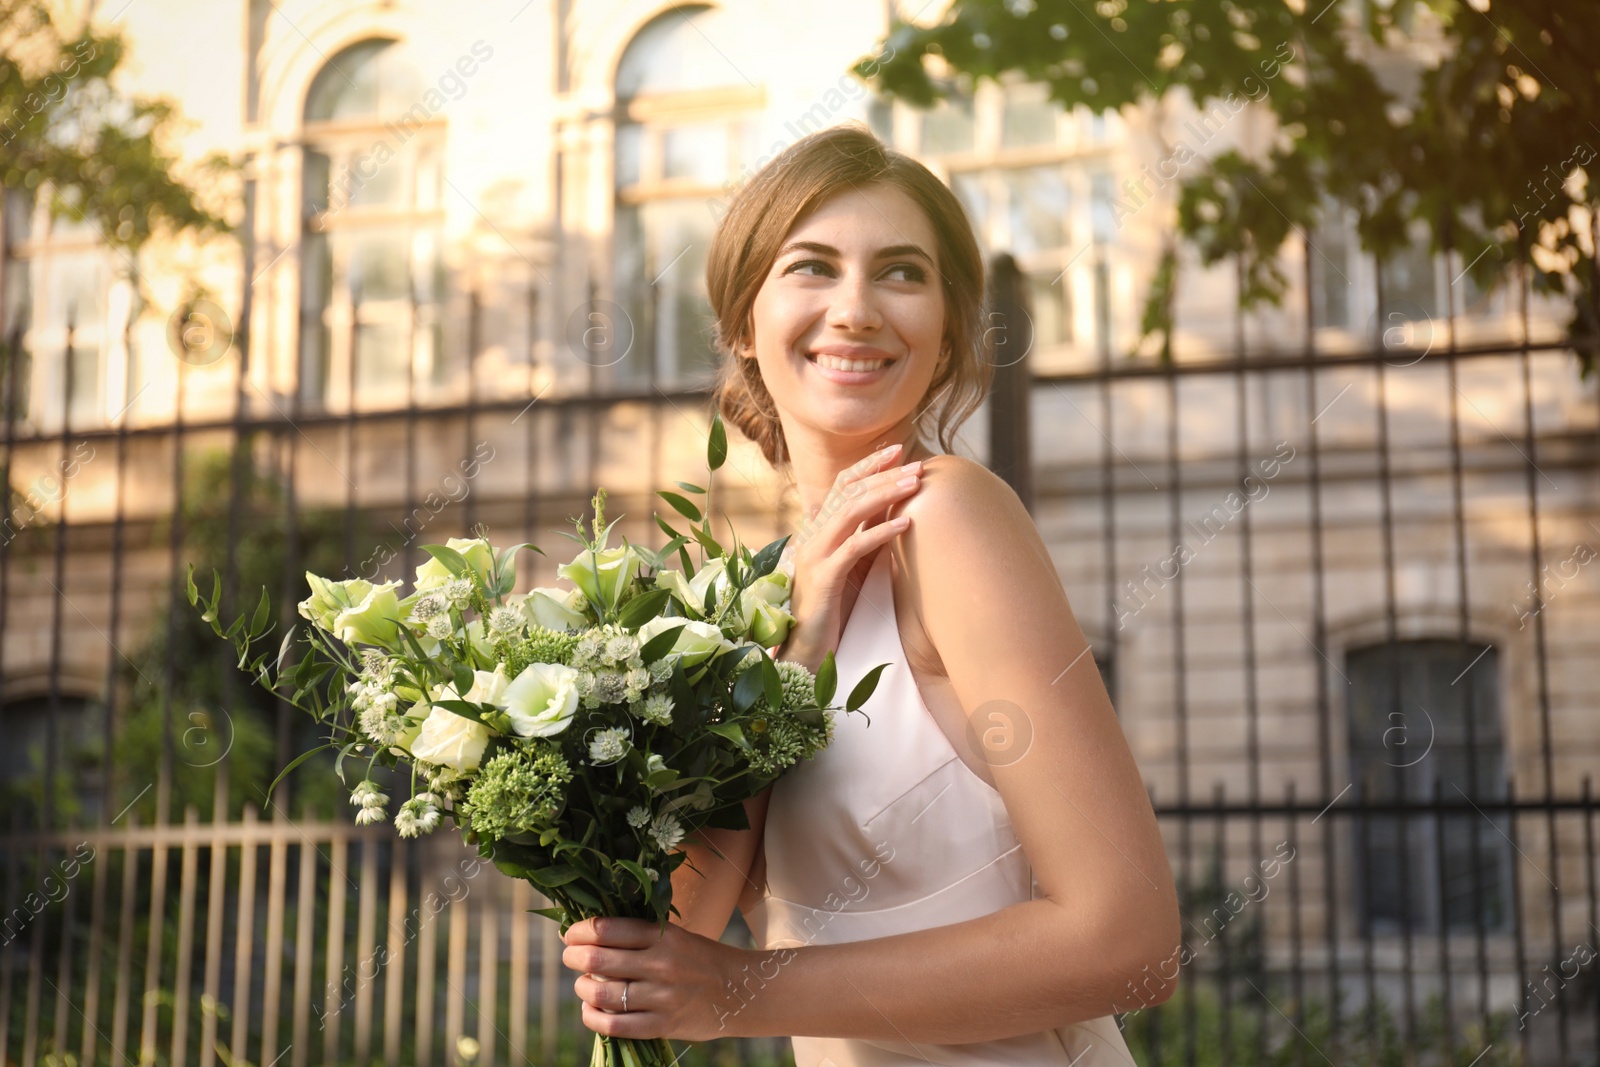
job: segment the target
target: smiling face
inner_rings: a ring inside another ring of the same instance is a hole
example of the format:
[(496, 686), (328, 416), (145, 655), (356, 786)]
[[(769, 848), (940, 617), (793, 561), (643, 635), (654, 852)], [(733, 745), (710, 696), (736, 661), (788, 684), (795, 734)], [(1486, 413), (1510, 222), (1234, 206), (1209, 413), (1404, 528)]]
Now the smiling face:
[(762, 380), (777, 406), (788, 440), (838, 438), (869, 448), (881, 439), (906, 440), (913, 416), (944, 358), (946, 311), (936, 235), (931, 221), (912, 198), (893, 185), (873, 184), (837, 193), (799, 221), (786, 237), (752, 305), (753, 345), (748, 337), (737, 355), (758, 360)]

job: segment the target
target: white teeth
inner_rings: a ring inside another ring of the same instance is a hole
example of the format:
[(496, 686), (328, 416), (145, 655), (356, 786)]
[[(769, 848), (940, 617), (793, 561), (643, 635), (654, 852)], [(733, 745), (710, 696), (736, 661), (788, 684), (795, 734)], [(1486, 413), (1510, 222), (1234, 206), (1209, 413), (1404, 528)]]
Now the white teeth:
[(875, 370), (887, 365), (890, 361), (886, 359), (872, 360), (852, 360), (821, 353), (817, 353), (813, 357), (818, 364), (833, 369), (858, 372)]

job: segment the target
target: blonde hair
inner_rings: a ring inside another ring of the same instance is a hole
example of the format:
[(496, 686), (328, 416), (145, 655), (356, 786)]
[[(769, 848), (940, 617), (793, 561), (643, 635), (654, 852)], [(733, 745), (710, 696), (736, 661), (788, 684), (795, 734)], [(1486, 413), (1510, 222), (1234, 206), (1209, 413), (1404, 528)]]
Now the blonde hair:
[(862, 123), (852, 121), (818, 131), (795, 142), (749, 179), (734, 196), (710, 243), (706, 273), (708, 295), (715, 317), (714, 344), (721, 358), (712, 393), (714, 408), (758, 445), (774, 468), (788, 465), (789, 455), (778, 414), (755, 359), (738, 357), (736, 349), (747, 341), (753, 303), (784, 241), (798, 221), (837, 192), (869, 185), (885, 185), (900, 189), (924, 210), (936, 235), (946, 311), (944, 341), (949, 356), (937, 372), (913, 416), (919, 437), (928, 418), (934, 420), (940, 448), (951, 452), (954, 432), (981, 403), (991, 384), (993, 366), (981, 356), (984, 267), (969, 219), (953, 192), (917, 160), (887, 147)]

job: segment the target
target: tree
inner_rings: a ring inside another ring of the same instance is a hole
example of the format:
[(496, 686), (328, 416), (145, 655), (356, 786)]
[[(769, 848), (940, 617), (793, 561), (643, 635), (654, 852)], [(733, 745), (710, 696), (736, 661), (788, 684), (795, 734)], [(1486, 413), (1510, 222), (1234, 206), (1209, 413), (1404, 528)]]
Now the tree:
[[(924, 108), (951, 94), (957, 77), (998, 79), (1011, 70), (1049, 86), (1051, 98), (1067, 108), (1083, 105), (1097, 111), (1156, 103), (1172, 90), (1186, 90), (1201, 110), (1238, 109), (1244, 96), (1261, 102), (1278, 120), (1271, 147), (1254, 159), (1233, 150), (1202, 160), (1174, 145), (1161, 178), (1180, 177), (1177, 228), (1208, 264), (1238, 256), (1241, 307), (1280, 301), (1289, 286), (1276, 257), (1293, 231), (1311, 232), (1331, 201), (1354, 209), (1362, 246), (1381, 260), (1407, 243), (1412, 222), (1427, 228), (1431, 251), (1455, 250), (1480, 288), (1525, 265), (1533, 291), (1563, 296), (1573, 307), (1567, 330), (1588, 374), (1600, 353), (1600, 218), (1593, 145), (1600, 144), (1600, 6), (1589, 0), (1111, 0), (957, 0), (937, 26), (895, 24), (880, 55), (859, 61), (854, 70), (884, 92)], [(1146, 305), (1145, 336), (1160, 333), (1163, 357), (1170, 358), (1175, 251), (1167, 247)], [(1430, 19), (1438, 27), (1442, 49), (1412, 48)], [(950, 75), (938, 79), (926, 60), (940, 56)], [(1358, 23), (1346, 21), (1335, 7), (1359, 13)]]
[[(0, 0), (0, 188), (34, 193), (48, 189), (52, 213), (92, 222), (107, 242), (133, 259), (140, 246), (158, 231), (231, 232), (230, 223), (203, 204), (196, 190), (177, 176), (177, 161), (162, 146), (177, 117), (171, 104), (119, 93), (113, 79), (126, 51), (118, 34), (99, 35), (88, 25), (70, 32), (40, 0)], [(201, 162), (198, 174), (216, 176), (231, 171), (232, 165), (215, 153)]]

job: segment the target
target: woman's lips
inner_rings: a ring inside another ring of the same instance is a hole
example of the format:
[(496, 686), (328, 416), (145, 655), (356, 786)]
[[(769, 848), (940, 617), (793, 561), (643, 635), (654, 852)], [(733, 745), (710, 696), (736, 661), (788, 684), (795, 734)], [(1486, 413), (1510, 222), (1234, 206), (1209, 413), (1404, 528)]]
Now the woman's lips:
[[(870, 384), (884, 377), (896, 362), (892, 359), (860, 360), (813, 352), (806, 355), (807, 360), (825, 379), (839, 384), (852, 385)], [(857, 367), (876, 364), (872, 369), (846, 369), (845, 365)]]

